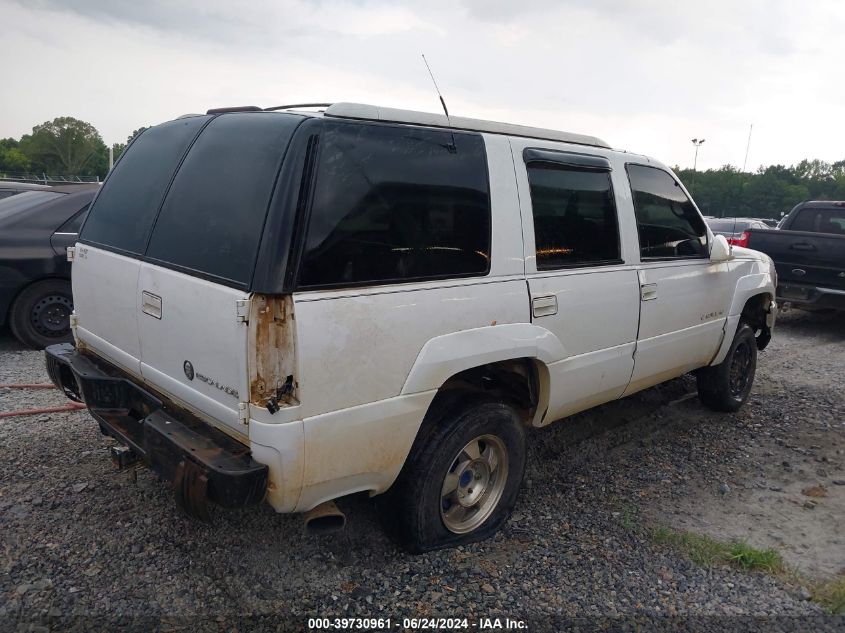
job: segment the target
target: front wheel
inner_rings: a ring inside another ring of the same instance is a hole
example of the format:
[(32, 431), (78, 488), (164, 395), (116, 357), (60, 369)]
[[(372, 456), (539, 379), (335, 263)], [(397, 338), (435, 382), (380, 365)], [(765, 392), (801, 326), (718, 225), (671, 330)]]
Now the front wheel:
[(738, 410), (746, 401), (750, 393), (756, 371), (757, 355), (757, 346), (754, 331), (748, 324), (741, 322), (725, 358), (721, 364), (700, 369), (697, 374), (697, 382), (699, 398), (705, 406), (717, 411), (730, 412)]
[(507, 519), (515, 504), (524, 474), (526, 459), (525, 428), (515, 411), (508, 405), (496, 402), (482, 402), (442, 416), (432, 431), (418, 441), (397, 480), (383, 501), (388, 530), (402, 547), (415, 553), (477, 541), (492, 536)]

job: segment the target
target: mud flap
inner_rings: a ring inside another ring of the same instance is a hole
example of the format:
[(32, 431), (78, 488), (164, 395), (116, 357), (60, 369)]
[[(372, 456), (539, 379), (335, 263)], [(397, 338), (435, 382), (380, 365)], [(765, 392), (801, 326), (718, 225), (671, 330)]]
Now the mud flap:
[(174, 494), (177, 505), (190, 517), (205, 522), (210, 522), (211, 518), (209, 508), (207, 492), (208, 488), (208, 479), (203, 469), (191, 461), (183, 459), (178, 463), (173, 480)]

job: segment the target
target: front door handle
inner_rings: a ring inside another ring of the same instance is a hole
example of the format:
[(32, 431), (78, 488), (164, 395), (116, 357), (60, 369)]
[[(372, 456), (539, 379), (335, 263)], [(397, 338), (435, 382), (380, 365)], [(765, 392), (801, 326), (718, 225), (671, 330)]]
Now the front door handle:
[(161, 297), (146, 291), (142, 291), (142, 312), (155, 318), (160, 319), (162, 318), (162, 301)]
[(558, 307), (556, 295), (548, 295), (542, 296), (534, 297), (532, 301), (532, 313), (534, 317), (539, 317), (555, 315), (558, 311)]
[(646, 284), (641, 284), (641, 300), (646, 301), (653, 300), (657, 298), (657, 283), (650, 283)]
[(815, 251), (816, 249), (815, 245), (808, 243), (794, 243), (789, 247), (794, 250), (809, 251)]

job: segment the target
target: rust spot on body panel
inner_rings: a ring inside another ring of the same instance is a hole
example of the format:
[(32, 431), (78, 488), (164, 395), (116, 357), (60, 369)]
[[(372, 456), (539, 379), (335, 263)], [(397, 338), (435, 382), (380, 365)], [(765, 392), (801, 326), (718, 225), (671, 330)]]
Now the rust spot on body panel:
[(298, 390), (295, 373), (295, 349), (293, 303), (291, 295), (275, 296), (254, 294), (251, 301), (249, 323), (249, 399), (251, 404), (269, 408), (296, 405)]

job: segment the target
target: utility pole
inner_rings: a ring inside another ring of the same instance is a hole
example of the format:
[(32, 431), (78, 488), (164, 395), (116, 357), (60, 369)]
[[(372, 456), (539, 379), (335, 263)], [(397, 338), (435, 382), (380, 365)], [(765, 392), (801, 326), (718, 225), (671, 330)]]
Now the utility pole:
[(695, 147), (695, 153), (693, 173), (692, 184), (691, 188), (693, 195), (695, 190), (695, 180), (697, 169), (697, 160), (698, 152), (700, 147), (705, 141), (705, 139), (699, 139), (695, 138), (691, 140)]
[(110, 146), (109, 147), (109, 173), (113, 167), (114, 162), (113, 145), (112, 145)]

